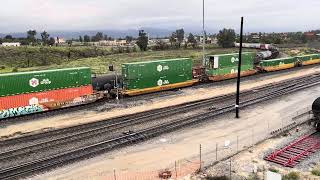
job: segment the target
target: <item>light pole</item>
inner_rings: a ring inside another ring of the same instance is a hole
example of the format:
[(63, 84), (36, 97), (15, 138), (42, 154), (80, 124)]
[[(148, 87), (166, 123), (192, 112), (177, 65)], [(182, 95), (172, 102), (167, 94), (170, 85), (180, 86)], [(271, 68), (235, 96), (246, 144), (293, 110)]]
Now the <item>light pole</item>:
[(205, 23), (204, 25), (205, 21), (204, 19), (205, 13), (205, 0), (203, 0), (203, 18), (202, 27), (203, 39), (202, 43), (203, 49), (203, 63), (202, 61), (204, 67), (205, 65)]
[(239, 107), (240, 85), (241, 68), (242, 53), (242, 49), (243, 33), (243, 17), (241, 17), (241, 21), (240, 38), (240, 42), (239, 55), (238, 70), (237, 85), (236, 102), (235, 109), (236, 107), (236, 118), (239, 118)]

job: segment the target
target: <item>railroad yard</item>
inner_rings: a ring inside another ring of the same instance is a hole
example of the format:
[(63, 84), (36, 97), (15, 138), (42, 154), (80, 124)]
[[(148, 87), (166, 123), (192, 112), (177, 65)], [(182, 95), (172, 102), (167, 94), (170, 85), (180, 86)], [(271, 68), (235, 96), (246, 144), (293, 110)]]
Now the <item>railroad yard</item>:
[[(234, 81), (230, 81), (221, 83), (222, 86), (209, 85), (201, 85), (198, 87), (194, 87), (171, 92), (161, 92), (164, 94), (154, 94), (138, 97), (134, 97), (130, 100), (124, 99), (118, 105), (114, 99), (109, 103), (102, 102), (99, 107), (95, 106), (91, 111), (86, 109), (61, 115), (56, 115), (51, 118), (43, 117), (37, 118), (36, 120), (28, 121), (23, 120), (21, 121), (17, 120), (17, 124), (13, 122), (5, 122), (0, 133), (1, 139), (5, 138), (19, 136), (29, 133), (45, 131), (52, 129), (59, 128), (101, 120), (107, 118), (111, 118), (123, 115), (131, 114), (148, 110), (165, 107), (208, 98), (223, 95), (230, 93), (235, 92)], [(249, 77), (243, 81), (241, 89), (244, 90), (272, 83), (288, 79), (320, 72), (320, 67), (315, 66), (283, 72), (277, 72), (273, 74), (261, 75), (258, 80), (254, 77)], [(200, 92), (196, 94), (195, 92)]]
[(149, 1), (145, 0), (127, 1), (100, 0), (84, 1), (63, 1), (11, 0), (2, 2), (0, 32), (0, 180), (320, 180), (320, 30), (317, 18), (314, 14), (318, 9), (320, 2), (308, 0), (301, 2), (263, 1), (249, 0), (244, 2), (218, 1)]
[[(228, 157), (232, 156), (232, 177), (241, 179), (250, 176), (255, 169), (259, 169), (258, 176), (263, 177), (262, 169), (276, 168), (283, 173), (287, 173), (293, 170), (263, 160), (266, 156), (274, 151), (273, 147), (279, 148), (303, 135), (312, 132), (314, 127), (303, 122), (313, 117), (309, 114), (312, 102), (318, 97), (320, 68), (315, 65), (306, 67), (281, 71), (268, 74), (260, 74), (243, 78), (241, 89), (241, 119), (235, 119), (233, 114), (235, 93), (234, 80), (219, 82), (219, 86), (208, 84), (203, 84), (178, 90), (161, 92), (123, 99), (119, 101), (113, 100), (98, 102), (93, 106), (84, 106), (74, 110), (53, 112), (37, 117), (37, 115), (23, 116), (8, 122), (4, 121), (1, 130), (0, 152), (1, 166), (0, 176), (2, 179), (29, 176), (35, 179), (113, 179), (115, 175), (120, 179), (157, 179), (159, 171), (167, 168), (172, 169), (178, 161), (180, 170), (179, 177), (195, 179), (210, 175), (215, 176), (229, 176), (226, 169), (228, 165)], [(319, 161), (314, 158), (303, 165), (298, 165), (294, 170), (300, 171), (306, 176), (310, 176), (310, 169)], [(199, 147), (201, 143), (201, 166), (203, 171), (197, 175), (193, 174), (200, 167), (199, 158)], [(40, 169), (52, 171), (37, 175)], [(244, 167), (243, 162), (253, 162)], [(296, 127), (301, 130), (296, 132)], [(239, 150), (241, 152), (234, 156)], [(283, 137), (283, 133), (288, 135)]]
[[(227, 160), (221, 162), (211, 167), (210, 165), (216, 161), (216, 143), (218, 143), (218, 161), (236, 152), (236, 148), (244, 149), (270, 137), (270, 131), (277, 128), (286, 126), (292, 123), (292, 117), (296, 116), (296, 113), (310, 108), (308, 104), (312, 103), (320, 90), (319, 86), (315, 86), (303, 91), (294, 93), (293, 95), (280, 97), (257, 105), (254, 107), (249, 107), (241, 112), (241, 119), (234, 119), (234, 114), (227, 114), (199, 124), (190, 126), (180, 130), (166, 134), (160, 136), (134, 146), (123, 148), (119, 150), (104, 154), (97, 157), (67, 166), (45, 174), (33, 177), (37, 179), (102, 179), (110, 177), (111, 180), (113, 176), (113, 169), (117, 170), (117, 175), (122, 178), (137, 175), (142, 177), (148, 175), (148, 172), (152, 172), (159, 169), (174, 166), (174, 161), (193, 160), (197, 160), (199, 152), (199, 144), (202, 144), (202, 156), (205, 166), (210, 166), (204, 172), (205, 174), (224, 175), (229, 175), (225, 169), (229, 165)], [(233, 157), (234, 164), (232, 165), (234, 177), (238, 175), (242, 175), (246, 176), (251, 173), (255, 163), (258, 164), (260, 169), (264, 165), (266, 169), (270, 167), (275, 167), (279, 169), (283, 172), (291, 171), (291, 169), (268, 163), (263, 160), (264, 156), (272, 151), (271, 148), (287, 143), (312, 130), (311, 126), (305, 124), (299, 126), (300, 132), (291, 131), (287, 137), (281, 137), (273, 138), (257, 145)], [(296, 168), (307, 173), (309, 169), (302, 165)], [(224, 148), (225, 141), (231, 140), (230, 148)], [(235, 142), (237, 135), (239, 137), (238, 148)], [(293, 113), (287, 113), (289, 109), (294, 109)], [(245, 168), (241, 163), (248, 164)], [(317, 162), (317, 158), (312, 161)]]

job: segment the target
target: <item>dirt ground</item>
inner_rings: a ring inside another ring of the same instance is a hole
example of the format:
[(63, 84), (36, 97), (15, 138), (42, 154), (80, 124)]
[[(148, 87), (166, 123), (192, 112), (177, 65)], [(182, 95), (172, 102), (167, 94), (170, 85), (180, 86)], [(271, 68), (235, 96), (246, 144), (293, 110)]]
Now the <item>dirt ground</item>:
[[(242, 110), (240, 119), (235, 119), (233, 114), (228, 114), (197, 125), (192, 126), (175, 132), (169, 133), (142, 143), (110, 152), (85, 161), (78, 162), (32, 178), (35, 179), (108, 179), (115, 169), (118, 179), (130, 179), (130, 173), (141, 172), (150, 172), (174, 166), (175, 161), (181, 162), (182, 161), (193, 162), (199, 160), (199, 146), (201, 143), (203, 164), (207, 166), (215, 162), (217, 155), (219, 160), (237, 151), (250, 146), (270, 136), (269, 132), (283, 126), (292, 123), (292, 118), (298, 111), (309, 108), (314, 100), (320, 95), (320, 85), (294, 94), (260, 104), (256, 106)], [(233, 163), (242, 162), (250, 162), (259, 158), (257, 150), (256, 153), (248, 153), (244, 156), (240, 156), (239, 160), (235, 159)], [(261, 151), (274, 146), (279, 141), (274, 140), (260, 146)], [(218, 155), (216, 152), (216, 145), (218, 145)], [(246, 170), (251, 170), (249, 165)], [(143, 180), (143, 177), (137, 179)]]
[[(57, 116), (50, 118), (41, 118), (37, 120), (15, 124), (9, 125), (5, 127), (1, 127), (0, 137), (4, 138), (22, 135), (27, 133), (43, 131), (49, 129), (55, 128), (59, 128), (106, 119), (122, 115), (125, 115), (157, 108), (165, 107), (180, 104), (186, 102), (217, 96), (234, 92), (236, 91), (235, 84), (228, 84), (226, 85), (209, 87), (193, 89), (182, 89), (183, 93), (179, 95), (173, 97), (169, 97), (165, 99), (161, 98), (161, 100), (157, 101), (150, 102), (139, 106), (127, 108), (116, 108), (110, 111), (104, 112), (98, 112), (88, 111), (73, 113), (65, 115)], [(242, 83), (241, 90), (249, 89), (267, 84), (274, 82), (310, 74), (320, 72), (320, 67), (316, 66), (308, 69), (298, 69), (294, 71), (262, 77), (258, 79), (249, 80)]]
[[(313, 127), (306, 124), (304, 124), (298, 127), (300, 131), (295, 133), (295, 128), (287, 133), (287, 136), (280, 136), (266, 140), (253, 147), (243, 151), (231, 157), (232, 179), (245, 179), (249, 177), (254, 172), (256, 172), (259, 178), (263, 180), (264, 172), (271, 168), (279, 171), (279, 173), (284, 175), (293, 172), (299, 172), (301, 179), (309, 179), (307, 178), (316, 179), (320, 179), (320, 177), (313, 176), (311, 173), (312, 168), (302, 169), (297, 167), (295, 168), (286, 168), (276, 164), (265, 161), (263, 157), (271, 152), (275, 149), (289, 143), (294, 139), (298, 138), (313, 131), (314, 131)], [(230, 158), (216, 164), (212, 166), (206, 167), (205, 171), (195, 176), (192, 179), (196, 179), (201, 176), (209, 176), (207, 175), (216, 176), (230, 176)]]

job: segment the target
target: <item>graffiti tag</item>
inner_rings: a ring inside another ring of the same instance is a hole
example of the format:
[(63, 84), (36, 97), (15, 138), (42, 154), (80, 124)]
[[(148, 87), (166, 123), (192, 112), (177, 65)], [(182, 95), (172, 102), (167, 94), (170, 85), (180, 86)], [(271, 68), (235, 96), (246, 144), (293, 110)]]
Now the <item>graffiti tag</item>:
[(5, 110), (0, 110), (0, 119), (2, 119), (12, 117), (24, 115), (30, 114), (38, 112), (42, 112), (43, 110), (40, 106), (36, 105), (29, 105), (31, 106), (20, 107), (7, 109)]

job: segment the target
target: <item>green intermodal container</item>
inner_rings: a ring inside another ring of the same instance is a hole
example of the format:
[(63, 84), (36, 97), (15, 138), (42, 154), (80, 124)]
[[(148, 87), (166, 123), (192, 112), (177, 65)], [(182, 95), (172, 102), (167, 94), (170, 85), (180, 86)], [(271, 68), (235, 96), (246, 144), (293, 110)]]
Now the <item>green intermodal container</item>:
[[(210, 76), (214, 76), (230, 74), (237, 73), (238, 71), (238, 66), (232, 66), (234, 67), (230, 67), (215, 69), (206, 69), (206, 74)], [(251, 64), (247, 65), (242, 65), (241, 68), (241, 72), (249, 70), (254, 70), (253, 65), (249, 65)]]
[(28, 72), (10, 73), (4, 74), (0, 74), (0, 97), (15, 95), (46, 91), (60, 89), (83, 86), (91, 84), (91, 72), (90, 68), (84, 67), (79, 68), (73, 68), (63, 69), (49, 70)]
[[(211, 55), (207, 56), (206, 60), (206, 64), (207, 68), (212, 69), (223, 69), (227, 67), (231, 67), (238, 66), (239, 58), (239, 54), (237, 53), (232, 53), (234, 54), (229, 54)], [(241, 64), (244, 65), (249, 65), (253, 64), (254, 59), (256, 55), (256, 53), (252, 52), (245, 52), (243, 53), (242, 54), (242, 60)]]
[(159, 60), (142, 62), (128, 63), (122, 64), (122, 68), (123, 84), (125, 90), (143, 89), (178, 83), (184, 82), (192, 80), (192, 60), (188, 58), (181, 58), (179, 59), (175, 59)]
[(320, 58), (319, 54), (310, 54), (310, 55), (296, 56), (295, 58), (298, 60), (303, 61), (307, 61), (315, 59), (319, 59)]
[(272, 59), (270, 60), (264, 60), (260, 62), (260, 66), (265, 67), (272, 66), (276, 66), (284, 64), (289, 64), (294, 63), (296, 62), (296, 58), (294, 57), (289, 57), (287, 58)]

